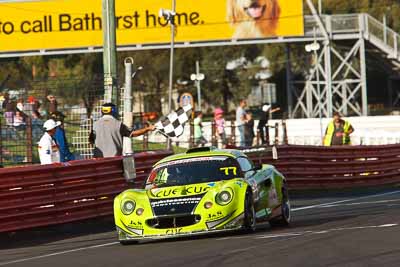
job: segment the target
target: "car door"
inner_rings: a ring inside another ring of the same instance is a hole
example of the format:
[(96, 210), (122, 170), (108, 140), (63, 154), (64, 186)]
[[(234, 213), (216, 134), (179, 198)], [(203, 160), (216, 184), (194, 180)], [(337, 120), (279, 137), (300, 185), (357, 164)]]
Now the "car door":
[(255, 166), (253, 162), (249, 159), (246, 157), (239, 157), (237, 160), (244, 174), (244, 177), (248, 182), (251, 186), (253, 194), (253, 197), (256, 214), (257, 218), (265, 216), (266, 202), (261, 198), (264, 194), (264, 187), (262, 183), (260, 183), (259, 178), (261, 177), (258, 170), (255, 170)]

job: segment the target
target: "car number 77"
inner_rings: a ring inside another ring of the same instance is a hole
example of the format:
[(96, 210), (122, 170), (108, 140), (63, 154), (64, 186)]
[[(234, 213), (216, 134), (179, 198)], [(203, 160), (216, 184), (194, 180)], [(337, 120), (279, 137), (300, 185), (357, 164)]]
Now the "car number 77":
[(231, 170), (232, 171), (233, 175), (237, 175), (237, 167), (223, 167), (218, 170), (223, 171), (224, 171), (225, 175), (228, 176)]

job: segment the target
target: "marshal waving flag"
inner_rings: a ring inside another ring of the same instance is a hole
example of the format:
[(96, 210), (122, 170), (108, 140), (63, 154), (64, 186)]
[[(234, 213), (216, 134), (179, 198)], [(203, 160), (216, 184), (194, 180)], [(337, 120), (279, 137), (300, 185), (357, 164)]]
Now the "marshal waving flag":
[(181, 107), (175, 111), (170, 113), (169, 115), (160, 119), (160, 121), (155, 124), (156, 129), (162, 134), (170, 138), (176, 138), (182, 135), (184, 131), (184, 124), (190, 119), (192, 112), (192, 106), (189, 104), (182, 107)]

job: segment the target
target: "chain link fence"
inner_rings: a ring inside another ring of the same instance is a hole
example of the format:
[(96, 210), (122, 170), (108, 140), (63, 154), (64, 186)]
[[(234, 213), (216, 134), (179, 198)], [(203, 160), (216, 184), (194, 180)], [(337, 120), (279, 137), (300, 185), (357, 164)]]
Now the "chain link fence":
[(37, 143), (40, 139), (43, 133), (43, 123), (50, 118), (53, 113), (61, 113), (64, 118), (64, 127), (67, 138), (70, 144), (70, 149), (76, 156), (76, 158), (84, 158), (89, 157), (88, 153), (82, 153), (89, 150), (87, 138), (90, 128), (86, 122), (100, 116), (97, 108), (101, 103), (104, 93), (102, 76), (96, 76), (94, 77), (76, 77), (50, 78), (45, 80), (35, 81), (25, 85), (25, 88), (11, 89), (7, 89), (3, 91), (0, 97), (1, 101), (1, 117), (0, 121), (1, 135), (0, 144), (1, 148), (0, 153), (0, 163), (4, 166), (38, 163), (39, 159), (37, 149)]
[[(104, 102), (104, 96), (103, 75), (99, 75), (92, 77), (60, 77), (43, 80), (33, 81), (23, 88), (3, 90), (0, 94), (0, 105), (1, 109), (0, 124), (0, 166), (13, 166), (39, 163), (37, 144), (43, 134), (43, 123), (50, 118), (52, 113), (60, 113), (64, 116), (64, 128), (71, 152), (75, 155), (75, 159), (88, 159), (92, 157), (92, 147), (88, 139), (93, 123), (101, 117), (101, 106)], [(149, 144), (147, 135), (134, 139), (134, 151), (165, 148), (167, 142)], [(155, 112), (136, 112), (133, 119), (135, 128), (142, 128), (150, 119), (154, 121), (160, 115)], [(123, 88), (119, 88), (121, 103), (119, 107), (120, 119), (123, 120)], [(133, 99), (138, 102), (144, 99)], [(151, 102), (147, 106), (151, 107)]]

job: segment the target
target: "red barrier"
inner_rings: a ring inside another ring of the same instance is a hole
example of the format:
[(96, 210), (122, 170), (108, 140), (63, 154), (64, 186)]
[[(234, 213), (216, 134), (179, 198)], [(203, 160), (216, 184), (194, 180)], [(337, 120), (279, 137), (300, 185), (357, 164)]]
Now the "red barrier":
[[(122, 157), (76, 161), (66, 164), (61, 164), (0, 169), (0, 232), (12, 231), (40, 226), (44, 226), (69, 222), (98, 217), (112, 214), (113, 197), (128, 187), (123, 176)], [(162, 151), (152, 152), (142, 152), (135, 155), (137, 178), (135, 186), (139, 187), (146, 177), (155, 162), (172, 153), (168, 151)]]
[[(112, 214), (113, 197), (128, 187), (123, 176), (122, 157), (79, 161), (64, 164), (0, 169), (0, 232), (4, 232), (63, 223), (104, 216)], [(400, 145), (382, 146), (332, 147), (290, 146), (281, 146), (277, 147), (278, 157), (277, 161), (272, 159), (272, 153), (259, 151), (248, 154), (253, 160), (272, 164), (287, 177), (290, 189), (329, 188), (341, 188), (346, 187), (383, 185), (400, 183)], [(139, 153), (135, 155), (137, 177), (134, 187), (141, 187), (153, 164), (172, 153), (168, 151)]]
[(287, 177), (288, 183), (291, 189), (334, 188), (342, 188), (360, 186), (366, 186), (387, 185), (400, 183), (400, 145), (368, 146), (325, 147), (306, 146), (277, 146), (278, 160), (272, 160), (272, 152), (262, 153), (264, 152), (248, 153), (253, 160), (272, 164)]

